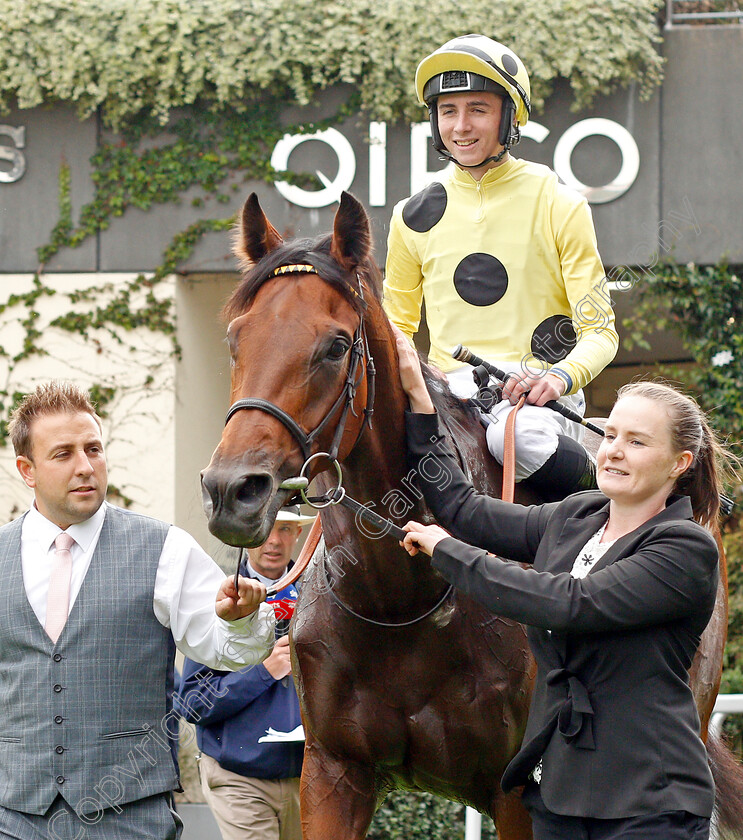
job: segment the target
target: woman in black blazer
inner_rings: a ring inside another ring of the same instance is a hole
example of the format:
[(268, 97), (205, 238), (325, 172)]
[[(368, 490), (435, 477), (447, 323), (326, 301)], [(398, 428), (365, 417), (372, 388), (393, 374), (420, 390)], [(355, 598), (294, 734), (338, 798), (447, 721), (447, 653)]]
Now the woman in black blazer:
[(446, 579), (496, 613), (528, 624), (528, 637), (538, 668), (527, 727), (521, 748), (501, 779), (504, 792), (523, 785), (523, 799), (532, 816), (535, 839), (707, 840), (715, 793), (695, 704), (688, 682), (688, 670), (714, 606), (718, 577), (718, 549), (706, 526), (715, 521), (719, 511), (718, 460), (723, 453), (695, 402), (664, 384), (645, 382), (620, 388), (597, 458), (598, 491), (581, 492), (556, 503), (526, 507), (479, 495), (462, 473), (458, 461), (447, 448), (414, 351), (398, 336), (401, 378), (411, 404), (407, 428), (412, 466), (433, 455), (440, 461), (440, 474), (432, 481), (430, 465), (417, 478), (429, 506), (443, 527), (409, 522), (404, 547), (412, 554), (423, 550)]

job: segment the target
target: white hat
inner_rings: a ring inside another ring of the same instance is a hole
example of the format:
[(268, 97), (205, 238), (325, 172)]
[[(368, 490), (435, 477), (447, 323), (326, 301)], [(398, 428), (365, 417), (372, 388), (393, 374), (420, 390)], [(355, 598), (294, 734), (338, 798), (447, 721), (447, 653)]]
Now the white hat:
[(292, 506), (283, 507), (279, 510), (276, 516), (276, 521), (287, 521), (294, 522), (301, 525), (311, 522), (315, 519), (315, 514), (308, 515), (302, 514), (299, 505), (290, 505)]

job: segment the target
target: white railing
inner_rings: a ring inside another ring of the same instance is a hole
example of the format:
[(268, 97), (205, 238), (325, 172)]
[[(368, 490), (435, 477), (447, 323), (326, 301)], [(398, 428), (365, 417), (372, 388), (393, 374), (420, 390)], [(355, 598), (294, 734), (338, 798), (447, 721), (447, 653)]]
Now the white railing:
[(465, 826), (465, 840), (481, 840), (482, 830), (482, 815), (477, 811), (470, 807), (466, 807)]
[(726, 717), (731, 714), (743, 714), (743, 694), (724, 694), (718, 696), (714, 706), (709, 725), (710, 732), (715, 735), (719, 736)]
[(676, 25), (682, 25), (696, 22), (713, 24), (736, 20), (743, 24), (743, 10), (739, 9), (722, 11), (686, 12), (676, 11), (677, 8), (689, 7), (690, 3), (685, 0), (667, 0), (666, 9), (666, 28), (670, 28)]
[[(710, 718), (709, 729), (713, 735), (719, 736), (726, 717), (732, 714), (743, 714), (743, 694), (718, 695)], [(481, 840), (482, 832), (482, 815), (474, 809), (467, 807), (465, 821), (465, 840)], [(714, 825), (709, 840), (714, 840), (716, 835)]]

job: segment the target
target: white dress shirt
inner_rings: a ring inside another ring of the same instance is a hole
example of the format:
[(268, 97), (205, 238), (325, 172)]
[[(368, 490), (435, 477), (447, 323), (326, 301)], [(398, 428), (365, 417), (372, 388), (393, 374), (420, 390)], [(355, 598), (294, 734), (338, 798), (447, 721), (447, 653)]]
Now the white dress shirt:
[[(170, 629), (177, 647), (185, 656), (218, 670), (233, 670), (262, 661), (274, 646), (274, 609), (263, 603), (253, 615), (233, 621), (224, 621), (215, 612), (216, 594), (226, 575), (188, 533), (178, 527), (170, 526), (160, 555), (154, 587), (153, 610), (158, 622)], [(54, 555), (54, 541), (61, 532), (60, 528), (42, 515), (34, 505), (27, 513), (22, 525), (21, 556), (24, 585), (29, 602), (41, 624), (45, 624), (49, 583)], [(101, 533), (107, 506), (105, 501), (95, 514), (84, 522), (72, 525), (65, 531), (76, 541), (71, 550), (72, 568), (68, 616), (79, 593)]]

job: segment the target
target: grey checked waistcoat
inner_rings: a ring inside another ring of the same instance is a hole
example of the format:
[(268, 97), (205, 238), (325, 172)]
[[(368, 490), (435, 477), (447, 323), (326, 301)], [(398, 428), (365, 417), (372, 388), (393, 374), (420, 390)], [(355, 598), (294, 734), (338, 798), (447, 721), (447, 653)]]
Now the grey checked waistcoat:
[(153, 612), (153, 594), (158, 562), (168, 529), (166, 523), (109, 506), (91, 563), (68, 620), (56, 644), (46, 634), (27, 599), (21, 572), (21, 518), (0, 529), (0, 805), (30, 814), (45, 814), (58, 792), (78, 814), (90, 814), (175, 788), (177, 777), (167, 739), (168, 717), (166, 693), (172, 673), (173, 651), (171, 632), (159, 623)]

